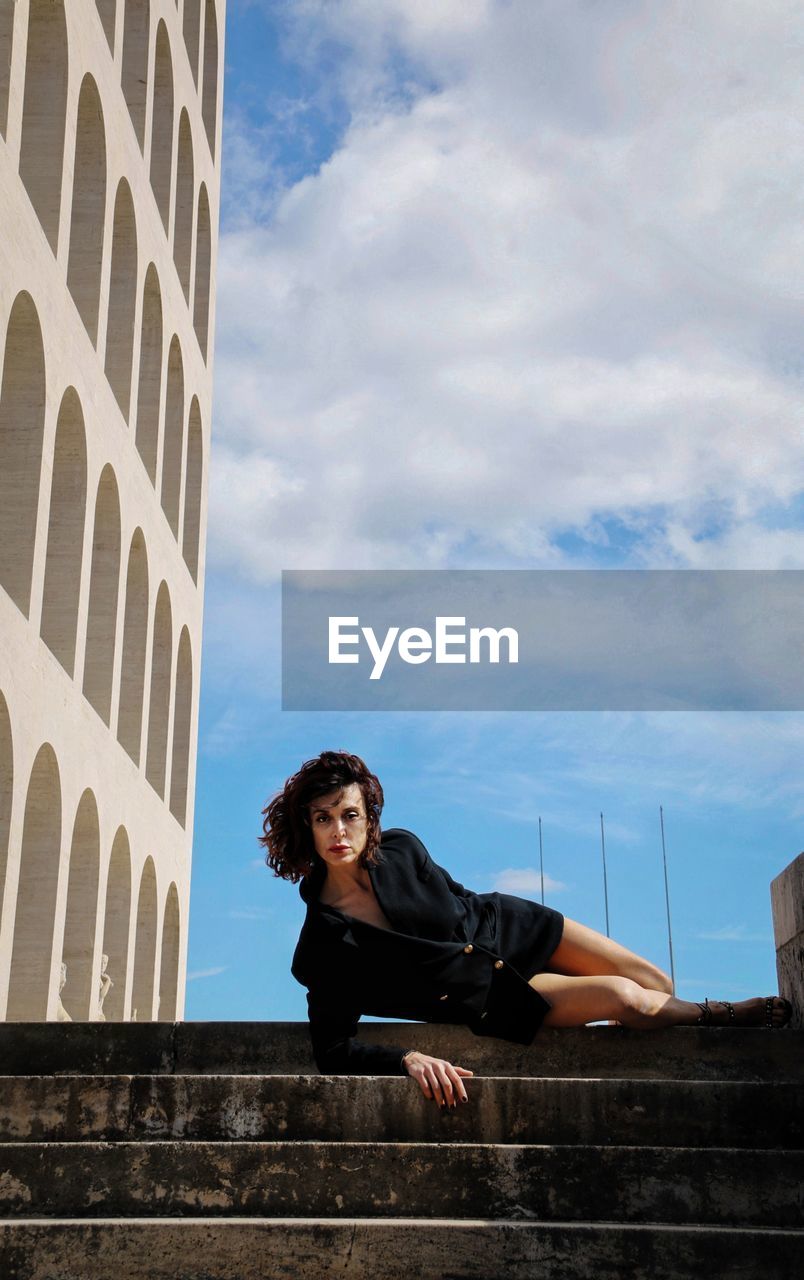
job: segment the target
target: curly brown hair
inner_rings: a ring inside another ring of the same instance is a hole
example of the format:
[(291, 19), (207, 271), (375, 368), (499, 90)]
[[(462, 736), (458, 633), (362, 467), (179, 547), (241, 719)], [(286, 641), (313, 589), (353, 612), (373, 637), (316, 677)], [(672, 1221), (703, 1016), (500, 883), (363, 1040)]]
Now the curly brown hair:
[(263, 834), (257, 841), (267, 849), (265, 862), (277, 875), (294, 883), (310, 873), (317, 859), (308, 816), (308, 807), (316, 799), (334, 791), (341, 791), (354, 782), (360, 786), (366, 808), (367, 822), (366, 846), (359, 858), (363, 866), (379, 862), (380, 818), (384, 802), (383, 789), (377, 777), (371, 773), (361, 758), (344, 750), (322, 752), (319, 756), (306, 761), (285, 783), (283, 788), (263, 809)]

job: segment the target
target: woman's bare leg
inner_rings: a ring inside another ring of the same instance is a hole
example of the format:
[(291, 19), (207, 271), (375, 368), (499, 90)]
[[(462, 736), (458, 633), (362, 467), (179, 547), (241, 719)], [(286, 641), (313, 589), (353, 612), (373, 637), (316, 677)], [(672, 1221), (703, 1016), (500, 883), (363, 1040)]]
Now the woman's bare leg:
[[(591, 975), (574, 977), (547, 971), (530, 978), (530, 985), (550, 1002), (552, 1007), (542, 1022), (546, 1027), (566, 1027), (581, 1026), (588, 1022), (610, 1019), (632, 1029), (649, 1029), (677, 1025), (695, 1025), (701, 1015), (701, 1007), (695, 1002), (681, 1000), (663, 990), (644, 988), (631, 979), (615, 975)], [(734, 1003), (736, 1025), (761, 1024), (764, 1020), (764, 998), (755, 998)], [(730, 1020), (726, 1007), (716, 1002), (710, 1002), (716, 1021), (726, 1025)], [(784, 1020), (783, 1002), (776, 998), (772, 1016), (774, 1024), (781, 1025)]]
[(701, 1012), (697, 1004), (679, 1000), (665, 991), (644, 988), (631, 979), (615, 975), (594, 975), (572, 976), (549, 972), (535, 975), (529, 984), (549, 1001), (552, 1007), (544, 1019), (544, 1026), (561, 1027), (581, 1026), (588, 1022), (612, 1019), (628, 1027), (644, 1029), (673, 1025), (694, 1025)]
[(578, 922), (565, 918), (562, 940), (548, 962), (548, 972), (572, 977), (614, 975), (630, 979), (645, 989), (672, 994), (672, 983), (670, 977), (655, 965), (602, 934)]

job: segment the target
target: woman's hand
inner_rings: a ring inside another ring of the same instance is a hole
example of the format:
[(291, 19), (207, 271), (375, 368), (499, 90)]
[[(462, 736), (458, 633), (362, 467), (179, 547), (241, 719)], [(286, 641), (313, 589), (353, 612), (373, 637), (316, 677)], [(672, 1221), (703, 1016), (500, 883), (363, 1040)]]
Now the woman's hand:
[(467, 1102), (468, 1098), (462, 1078), (474, 1076), (472, 1071), (452, 1064), (448, 1061), (415, 1051), (410, 1051), (403, 1060), (403, 1064), (409, 1075), (416, 1080), (425, 1096), (434, 1099), (441, 1108), (457, 1106), (458, 1101)]

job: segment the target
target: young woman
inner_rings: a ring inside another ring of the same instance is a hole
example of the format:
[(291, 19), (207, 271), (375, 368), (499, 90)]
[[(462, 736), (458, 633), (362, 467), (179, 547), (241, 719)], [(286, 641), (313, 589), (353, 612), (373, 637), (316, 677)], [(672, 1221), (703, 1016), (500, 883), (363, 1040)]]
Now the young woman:
[(545, 906), (502, 893), (476, 894), (454, 881), (411, 832), (396, 828), (380, 832), (383, 788), (361, 759), (344, 751), (327, 751), (303, 764), (264, 810), (263, 837), (267, 862), (277, 875), (297, 883), (308, 910), (292, 962), (292, 973), (307, 990), (313, 1052), (319, 1070), (329, 1073), (410, 1074), (427, 1097), (446, 1107), (468, 1099), (463, 1081), (473, 1072), (415, 1049), (362, 1043), (355, 1038), (360, 1014), (469, 1026), (476, 1033), (530, 1044), (539, 1026), (568, 1027), (608, 1019), (635, 1030), (693, 1024), (782, 1027), (792, 1016), (790, 1002), (774, 996), (731, 1002), (690, 1002), (674, 997), (670, 978), (653, 964), (593, 930)]

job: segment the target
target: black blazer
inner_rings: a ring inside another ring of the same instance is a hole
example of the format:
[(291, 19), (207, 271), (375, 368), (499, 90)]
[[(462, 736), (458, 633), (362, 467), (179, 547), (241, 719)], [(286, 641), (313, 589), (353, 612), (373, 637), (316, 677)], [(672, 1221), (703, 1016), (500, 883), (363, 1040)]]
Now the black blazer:
[[(422, 842), (411, 832), (395, 827), (381, 833), (381, 861), (368, 868), (377, 901), (392, 926), (392, 931), (360, 922), (318, 900), (327, 872), (323, 861), (299, 885), (308, 910), (291, 965), (293, 976), (308, 989), (308, 1009), (314, 1057), (320, 1071), (333, 1074), (404, 1074), (400, 1061), (407, 1049), (361, 1043), (355, 1038), (360, 1014), (428, 1022), (467, 1024), (479, 1034), (492, 1034), (529, 1044), (548, 1005), (497, 952), (498, 894), (478, 895), (463, 887), (433, 861)], [(485, 1023), (485, 1011), (492, 982), (505, 988), (504, 1015)]]

